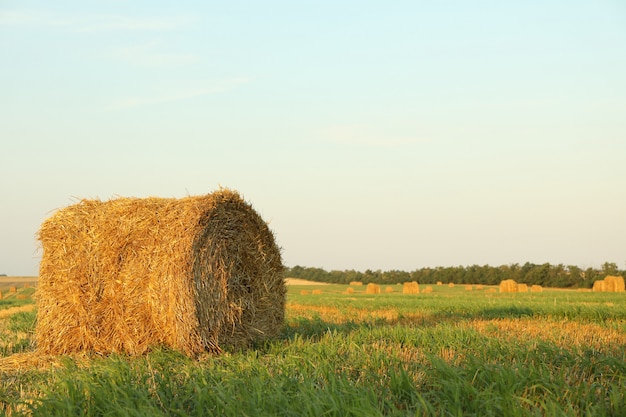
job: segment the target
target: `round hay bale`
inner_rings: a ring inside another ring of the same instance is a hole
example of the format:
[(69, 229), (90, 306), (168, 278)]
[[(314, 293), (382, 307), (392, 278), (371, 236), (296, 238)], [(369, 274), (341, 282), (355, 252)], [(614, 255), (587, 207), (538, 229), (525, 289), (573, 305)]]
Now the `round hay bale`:
[(425, 293), (432, 293), (433, 289), (432, 286), (427, 286), (427, 288), (426, 286), (422, 292)]
[(380, 286), (378, 284), (370, 283), (371, 284), (367, 284), (365, 293), (368, 294), (380, 294), (381, 292)]
[(355, 292), (354, 288), (350, 287), (349, 286), (346, 290), (346, 293), (349, 294), (353, 294)]
[(393, 287), (389, 286), (388, 285), (385, 289), (385, 292), (388, 293), (393, 293), (394, 291)]
[(220, 345), (248, 346), (252, 341), (275, 336), (283, 324), (286, 292), (280, 251), (266, 223), (234, 190), (222, 189), (205, 196), (192, 196), (180, 199), (152, 198), (121, 198), (108, 201), (86, 200), (58, 211), (41, 225), (39, 236), (43, 249), (38, 286), (38, 310), (35, 336), (37, 349), (44, 354), (64, 354), (88, 350), (102, 353), (121, 352), (139, 355), (158, 345), (164, 345), (192, 356), (204, 351), (220, 352)]
[(518, 285), (517, 283), (517, 292), (521, 293), (526, 292), (528, 292), (529, 289), (527, 284), (523, 283), (519, 283)]
[(500, 292), (507, 293), (513, 293), (518, 291), (518, 286), (515, 280), (509, 279), (505, 280), (504, 280), (500, 282), (499, 288)]
[(419, 284), (415, 281), (411, 281), (413, 282), (407, 282), (403, 283), (403, 294), (419, 294), (420, 292)]
[(541, 285), (533, 285), (530, 287), (530, 291), (533, 292), (543, 292), (543, 289)]

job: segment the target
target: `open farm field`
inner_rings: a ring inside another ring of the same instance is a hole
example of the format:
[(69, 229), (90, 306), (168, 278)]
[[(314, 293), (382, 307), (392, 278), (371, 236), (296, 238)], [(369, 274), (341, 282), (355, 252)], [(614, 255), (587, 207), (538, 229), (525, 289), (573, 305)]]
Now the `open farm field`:
[(430, 293), (402, 294), (403, 285), (382, 286), (377, 294), (367, 294), (367, 286), (292, 284), (288, 286), (286, 321), (280, 337), (243, 351), (226, 351), (221, 355), (192, 359), (162, 348), (142, 357), (84, 355), (71, 357), (46, 357), (34, 355), (32, 342), (36, 311), (32, 297), (16, 298), (20, 294), (30, 295), (31, 288), (19, 288), (14, 296), (0, 300), (0, 411), (11, 416), (188, 416), (275, 416), (626, 416), (626, 295), (622, 293), (599, 293), (544, 289), (541, 293), (502, 293), (490, 291), (496, 287), (433, 286)]

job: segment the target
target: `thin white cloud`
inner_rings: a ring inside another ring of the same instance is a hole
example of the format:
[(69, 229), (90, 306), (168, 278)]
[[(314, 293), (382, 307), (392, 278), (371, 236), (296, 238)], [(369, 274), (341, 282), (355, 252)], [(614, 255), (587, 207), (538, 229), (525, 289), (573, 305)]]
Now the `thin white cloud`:
[(196, 19), (189, 15), (146, 17), (139, 17), (110, 14), (88, 14), (84, 15), (72, 14), (67, 15), (39, 10), (32, 11), (14, 10), (2, 10), (0, 14), (0, 26), (33, 26), (62, 28), (66, 30), (78, 32), (121, 31), (155, 31), (176, 29), (193, 23)]
[(402, 146), (428, 141), (426, 139), (410, 136), (399, 135), (392, 131), (388, 131), (383, 128), (365, 124), (354, 124), (350, 125), (340, 125), (332, 126), (324, 130), (323, 137), (332, 142), (355, 146), (378, 147), (393, 147)]
[(187, 89), (150, 96), (136, 97), (129, 97), (121, 99), (113, 103), (109, 108), (112, 110), (122, 110), (144, 106), (155, 105), (172, 102), (181, 101), (222, 92), (230, 90), (252, 81), (248, 78), (240, 77), (242, 78), (233, 78), (216, 81), (194, 88)]
[(199, 57), (193, 54), (183, 54), (169, 53), (158, 51), (161, 45), (157, 42), (151, 42), (146, 44), (124, 47), (116, 48), (111, 52), (110, 57), (119, 60), (124, 61), (134, 66), (143, 67), (157, 67), (183, 65), (189, 64), (197, 61)]

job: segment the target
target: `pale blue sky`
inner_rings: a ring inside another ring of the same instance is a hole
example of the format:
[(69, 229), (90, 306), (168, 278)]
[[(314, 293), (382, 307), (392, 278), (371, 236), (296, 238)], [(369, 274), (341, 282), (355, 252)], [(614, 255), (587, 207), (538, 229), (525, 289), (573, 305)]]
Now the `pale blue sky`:
[(288, 266), (301, 265), (335, 269), (413, 269), (429, 266), (542, 262), (597, 266), (606, 261), (626, 267), (626, 3), (622, 1), (235, 1), (0, 1), (0, 139), (1, 143), (0, 274), (36, 275), (40, 254), (34, 234), (52, 210), (72, 204), (76, 198), (108, 199), (117, 195), (177, 197), (208, 193), (222, 185), (239, 190), (271, 225)]

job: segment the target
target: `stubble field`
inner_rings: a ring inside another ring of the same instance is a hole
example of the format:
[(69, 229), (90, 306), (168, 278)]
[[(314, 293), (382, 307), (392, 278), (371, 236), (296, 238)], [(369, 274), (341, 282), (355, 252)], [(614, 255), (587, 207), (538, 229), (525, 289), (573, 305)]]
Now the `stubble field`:
[(379, 294), (365, 294), (365, 287), (338, 285), (289, 285), (286, 323), (279, 338), (243, 351), (227, 351), (221, 355), (191, 359), (167, 349), (157, 349), (145, 357), (131, 358), (120, 355), (34, 358), (32, 340), (36, 313), (31, 288), (20, 288), (0, 301), (0, 412), (8, 415), (57, 416), (252, 416), (271, 415), (294, 416), (366, 416), (389, 415), (444, 416), (626, 416), (626, 295), (622, 293), (599, 293), (544, 289), (541, 293), (492, 293), (489, 288), (433, 286), (432, 293), (402, 294), (401, 284)]

